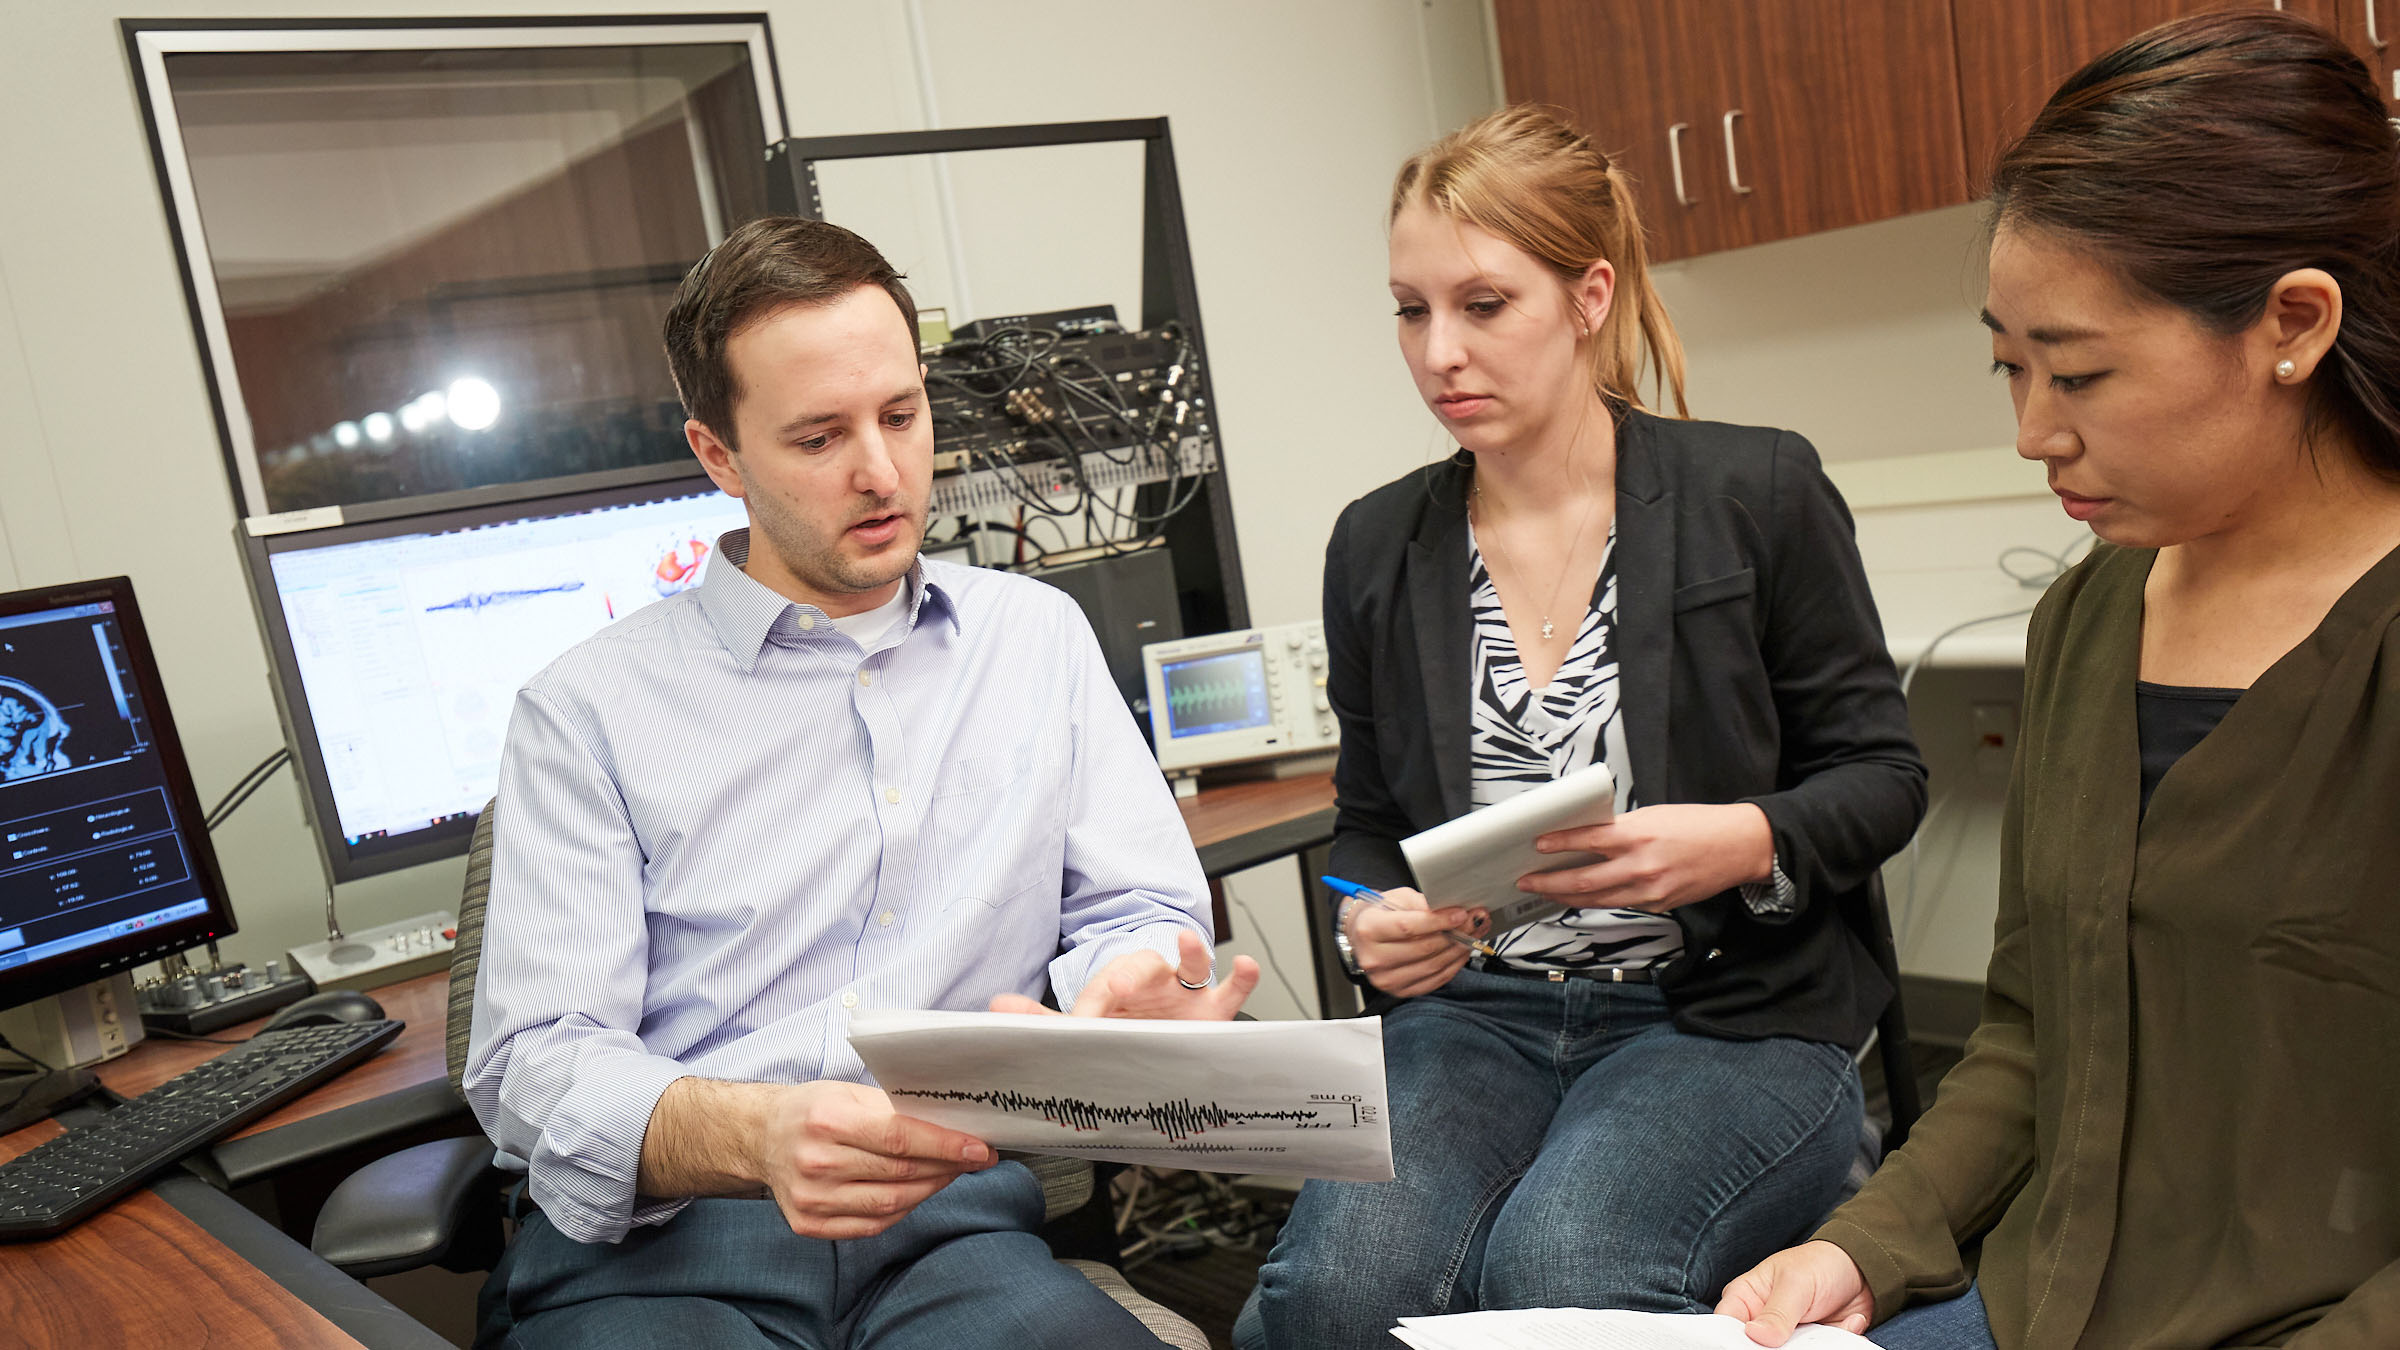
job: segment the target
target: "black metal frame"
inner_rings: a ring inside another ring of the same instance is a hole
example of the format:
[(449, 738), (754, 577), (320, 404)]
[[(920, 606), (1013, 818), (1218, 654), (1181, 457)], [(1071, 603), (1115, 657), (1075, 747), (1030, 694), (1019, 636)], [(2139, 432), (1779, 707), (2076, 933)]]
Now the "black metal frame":
[[(1142, 329), (1173, 323), (1183, 329), (1199, 359), (1198, 389), (1213, 425), (1221, 429), (1204, 339), (1168, 119), (1155, 118), (793, 138), (769, 148), (769, 206), (781, 213), (826, 220), (816, 165), (829, 161), (1134, 141), (1144, 144)], [(1189, 507), (1166, 523), (1164, 536), (1173, 559), (1185, 633), (1206, 633), (1248, 628), (1250, 621), (1221, 446), (1218, 467), (1210, 471)], [(1137, 489), (1136, 509), (1148, 515), (1170, 506), (1166, 484)]]

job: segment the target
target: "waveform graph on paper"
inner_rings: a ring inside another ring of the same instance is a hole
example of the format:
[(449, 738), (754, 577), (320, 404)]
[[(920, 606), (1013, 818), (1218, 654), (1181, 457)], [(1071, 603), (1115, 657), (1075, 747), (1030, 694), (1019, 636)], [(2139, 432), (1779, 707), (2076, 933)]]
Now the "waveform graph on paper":
[(1131, 1104), (1100, 1104), (1072, 1097), (1047, 1096), (1039, 1097), (1004, 1089), (911, 1091), (892, 1090), (891, 1097), (979, 1103), (1010, 1114), (1034, 1116), (1072, 1130), (1097, 1132), (1107, 1125), (1139, 1124), (1178, 1144), (1213, 1128), (1279, 1122), (1298, 1128), (1339, 1124), (1354, 1128), (1359, 1122), (1360, 1103), (1325, 1102), (1285, 1108), (1241, 1109), (1213, 1101), (1195, 1102), (1187, 1098)]
[(861, 1010), (851, 1018), (850, 1043), (900, 1113), (974, 1135), (997, 1148), (1229, 1172), (1371, 1180), (1391, 1177), (1389, 1129), (1378, 1018), (1330, 1022), (1175, 1022), (998, 1014)]

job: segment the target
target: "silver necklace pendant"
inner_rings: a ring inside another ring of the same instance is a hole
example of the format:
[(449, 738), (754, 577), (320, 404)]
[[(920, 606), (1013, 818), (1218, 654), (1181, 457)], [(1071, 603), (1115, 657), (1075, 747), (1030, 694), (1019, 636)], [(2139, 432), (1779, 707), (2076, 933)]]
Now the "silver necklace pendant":
[(1545, 615), (1541, 628), (1541, 635), (1546, 641), (1554, 636), (1554, 623)]

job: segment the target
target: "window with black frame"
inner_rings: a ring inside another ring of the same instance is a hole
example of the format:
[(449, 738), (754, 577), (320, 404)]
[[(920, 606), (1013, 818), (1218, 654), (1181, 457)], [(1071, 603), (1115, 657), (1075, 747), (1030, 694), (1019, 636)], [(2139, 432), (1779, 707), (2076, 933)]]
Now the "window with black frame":
[(680, 277), (729, 227), (764, 210), (766, 147), (784, 135), (763, 17), (692, 19), (270, 25), (125, 23), (242, 516), (347, 506), (675, 461), (686, 455), (680, 409), (658, 345), (661, 321)]

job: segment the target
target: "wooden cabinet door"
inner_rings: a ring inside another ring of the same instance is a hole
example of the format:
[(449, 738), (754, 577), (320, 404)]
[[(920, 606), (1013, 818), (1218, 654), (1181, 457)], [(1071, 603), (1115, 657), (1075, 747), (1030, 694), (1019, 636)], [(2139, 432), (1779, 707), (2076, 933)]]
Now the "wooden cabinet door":
[[(2386, 110), (2400, 116), (2400, 0), (2341, 0), (2332, 24), (2350, 47), (2364, 59), (2385, 102)], [(2305, 13), (2313, 7), (2289, 0), (2286, 4)], [(2332, 0), (2318, 0), (2314, 8), (2322, 9), (2332, 5)]]
[(1706, 127), (1725, 157), (1726, 177), (1708, 185), (1735, 198), (1725, 245), (1758, 243), (1904, 215), (1970, 200), (1962, 148), (1954, 42), (1948, 5), (1922, 0), (1753, 0), (1700, 5), (1720, 17), (1723, 102)]
[[(1978, 195), (1987, 188), (1990, 170), (2002, 149), (2020, 135), (2059, 83), (2094, 58), (2149, 28), (2188, 14), (2236, 8), (2286, 9), (2333, 28), (2340, 22), (2333, 0), (2167, 0), (1953, 0), (1962, 114), (1971, 185)], [(2380, 0), (2393, 22), (2400, 25), (2400, 0)]]
[(1681, 257), (1729, 246), (1727, 214), (1733, 193), (1726, 192), (1722, 142), (1716, 133), (1722, 78), (1703, 10), (1712, 6), (1681, 0), (1494, 0), (1494, 17), (1508, 101), (1550, 104), (1565, 111), (1635, 179), (1637, 200), (1649, 235), (1653, 260)]
[(1508, 98), (1565, 107), (1636, 176), (1656, 258), (1674, 258), (1862, 223), (1967, 200), (1953, 43), (1947, 4), (1915, 0), (1494, 0)]

